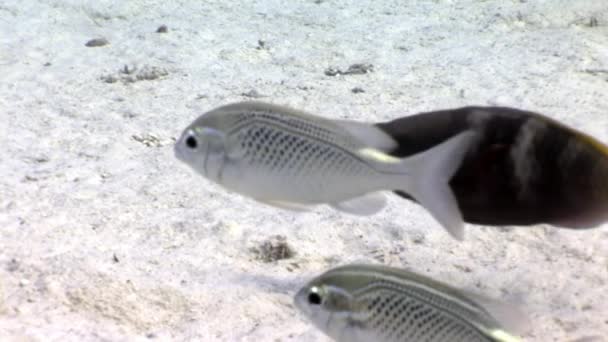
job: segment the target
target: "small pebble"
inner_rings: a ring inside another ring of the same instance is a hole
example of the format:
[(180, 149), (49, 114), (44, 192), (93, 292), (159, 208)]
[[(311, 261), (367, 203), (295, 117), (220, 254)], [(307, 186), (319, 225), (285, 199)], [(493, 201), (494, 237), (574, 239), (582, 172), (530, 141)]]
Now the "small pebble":
[(114, 83), (118, 81), (119, 79), (116, 77), (112, 75), (105, 75), (99, 78), (106, 83)]
[(425, 235), (421, 233), (417, 232), (412, 232), (411, 239), (411, 241), (415, 244), (424, 244), (425, 242)]
[(595, 27), (599, 26), (599, 23), (597, 18), (595, 17), (591, 17), (588, 25), (590, 26), (588, 27)]
[(162, 25), (157, 28), (156, 33), (167, 33), (168, 31), (168, 27), (166, 25)]
[(249, 91), (241, 94), (243, 96), (251, 98), (259, 98), (264, 97), (266, 96), (262, 94), (257, 91), (258, 90), (253, 89)]
[(349, 68), (342, 74), (365, 74), (373, 71), (374, 68), (372, 64), (364, 63), (359, 63), (349, 66)]
[(7, 271), (12, 272), (13, 272), (19, 269), (19, 263), (16, 258), (15, 260), (14, 258), (8, 262), (6, 267)]
[(126, 63), (120, 71), (121, 73), (129, 75), (129, 74), (133, 74), (137, 68), (135, 66), (131, 67), (129, 67)]
[(96, 39), (92, 39), (87, 42), (86, 42), (85, 46), (90, 47), (100, 47), (109, 44), (108, 40), (104, 38), (94, 38)]
[(360, 87), (356, 87), (352, 89), (351, 88), (351, 92), (356, 94), (359, 93), (363, 93), (366, 91), (362, 88)]
[(334, 76), (338, 75), (342, 73), (339, 69), (331, 67), (329, 68), (327, 68), (324, 73), (327, 76)]
[(259, 50), (265, 49), (266, 45), (265, 46), (266, 42), (263, 40), (259, 39), (258, 42), (258, 46), (255, 48)]

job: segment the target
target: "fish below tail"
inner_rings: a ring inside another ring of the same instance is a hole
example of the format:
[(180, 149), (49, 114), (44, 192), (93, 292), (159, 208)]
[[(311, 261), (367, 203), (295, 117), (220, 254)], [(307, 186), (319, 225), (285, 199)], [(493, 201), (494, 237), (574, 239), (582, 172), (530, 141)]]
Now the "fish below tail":
[(401, 164), (407, 177), (407, 189), (395, 189), (404, 191), (412, 195), (416, 201), (420, 204), (457, 240), (464, 240), (464, 223), (462, 215), (454, 194), (449, 184), (450, 180), (462, 164), (464, 158), (476, 139), (476, 134), (470, 130), (459, 134), (428, 150), (402, 160)]

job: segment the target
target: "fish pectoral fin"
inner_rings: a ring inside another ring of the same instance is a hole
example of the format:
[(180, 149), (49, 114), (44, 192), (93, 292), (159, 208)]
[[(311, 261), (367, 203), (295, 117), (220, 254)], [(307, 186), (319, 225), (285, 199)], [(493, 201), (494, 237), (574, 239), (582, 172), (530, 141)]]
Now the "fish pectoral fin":
[(522, 342), (522, 340), (518, 337), (512, 335), (507, 332), (500, 329), (496, 329), (489, 332), (490, 336), (492, 336), (496, 341), (505, 342)]
[(226, 157), (230, 160), (241, 160), (245, 155), (245, 149), (241, 147), (237, 137), (235, 136), (231, 136), (226, 139), (225, 144)]
[(284, 201), (270, 200), (264, 200), (256, 199), (256, 201), (275, 207), (292, 211), (304, 212), (313, 210), (314, 206), (315, 205), (310, 205), (298, 203)]
[(346, 130), (351, 136), (360, 141), (366, 146), (385, 152), (389, 152), (397, 148), (398, 144), (391, 136), (372, 124), (347, 120), (335, 120), (333, 121)]
[(337, 210), (355, 215), (362, 216), (367, 216), (372, 215), (378, 212), (383, 209), (386, 205), (386, 197), (380, 192), (373, 193), (367, 194), (363, 196), (350, 199), (345, 201), (334, 203), (328, 204), (332, 207)]

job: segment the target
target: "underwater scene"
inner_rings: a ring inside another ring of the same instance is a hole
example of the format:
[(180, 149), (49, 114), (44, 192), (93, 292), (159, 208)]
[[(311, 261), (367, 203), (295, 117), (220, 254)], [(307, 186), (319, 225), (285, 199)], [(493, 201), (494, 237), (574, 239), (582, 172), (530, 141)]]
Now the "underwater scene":
[(380, 0), (157, 1), (3, 0), (0, 4), (0, 341), (92, 341), (515, 342), (608, 342), (608, 1), (600, 0)]

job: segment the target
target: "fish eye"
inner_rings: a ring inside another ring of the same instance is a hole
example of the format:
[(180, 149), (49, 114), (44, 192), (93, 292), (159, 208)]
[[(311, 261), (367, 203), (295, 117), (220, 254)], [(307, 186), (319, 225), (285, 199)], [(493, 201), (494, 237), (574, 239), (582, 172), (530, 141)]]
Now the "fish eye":
[(185, 141), (186, 146), (192, 149), (198, 148), (197, 147), (197, 140), (193, 136), (189, 136)]
[(311, 291), (308, 296), (308, 302), (313, 305), (320, 305), (322, 301), (321, 297), (318, 293), (314, 292)]

